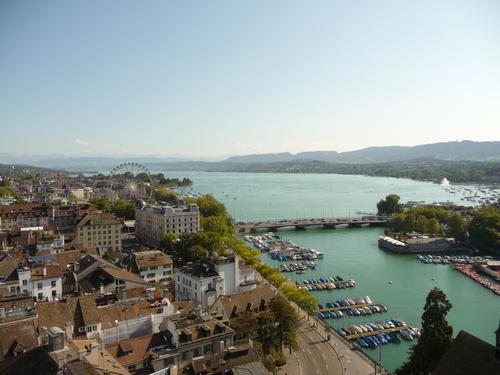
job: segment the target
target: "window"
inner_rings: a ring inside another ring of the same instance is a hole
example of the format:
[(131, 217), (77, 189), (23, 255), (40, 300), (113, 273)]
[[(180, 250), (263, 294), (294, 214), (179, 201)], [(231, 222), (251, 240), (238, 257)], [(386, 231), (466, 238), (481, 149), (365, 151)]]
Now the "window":
[(85, 332), (85, 327), (80, 327), (79, 330), (79, 332)]
[(57, 290), (56, 292), (56, 290), (52, 290), (52, 297), (56, 297)]
[(52, 281), (51, 282), (51, 287), (56, 287), (56, 281), (54, 280)]
[(37, 283), (37, 289), (42, 289), (43, 287), (43, 283)]
[(41, 300), (43, 299), (43, 293), (38, 293), (38, 299)]
[(146, 277), (149, 278), (154, 278), (155, 277), (155, 273), (149, 273), (151, 274), (147, 274)]
[(27, 280), (25, 279), (23, 280), (22, 281), (22, 285), (25, 285), (23, 286), (27, 285)]

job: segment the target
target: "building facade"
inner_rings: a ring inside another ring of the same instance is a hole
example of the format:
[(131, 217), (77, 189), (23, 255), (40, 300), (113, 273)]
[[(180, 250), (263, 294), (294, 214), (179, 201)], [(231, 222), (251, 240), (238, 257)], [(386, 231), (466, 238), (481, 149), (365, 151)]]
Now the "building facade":
[(89, 213), (79, 221), (75, 228), (75, 239), (85, 248), (104, 248), (113, 251), (118, 251), (122, 248), (121, 239), (121, 233), (122, 223), (120, 222), (110, 214), (96, 213)]
[(17, 271), (19, 283), (18, 286), (18, 291), (24, 294), (30, 294), (39, 301), (52, 301), (56, 299), (60, 299), (62, 296), (62, 279), (58, 267), (48, 266), (42, 266), (29, 268), (27, 267), (18, 269)]
[(174, 233), (179, 237), (186, 233), (195, 233), (200, 231), (200, 213), (197, 204), (184, 205), (184, 201), (180, 200), (177, 206), (155, 205), (150, 205), (142, 202), (136, 207), (135, 214), (135, 220), (136, 236), (145, 243), (151, 246), (159, 246), (162, 236), (167, 233)]
[(195, 305), (200, 305), (204, 308), (211, 306), (219, 296), (251, 290), (256, 288), (257, 284), (255, 277), (255, 270), (241, 262), (237, 256), (233, 259), (222, 258), (215, 262), (203, 261), (176, 267), (175, 272), (175, 286), (176, 298), (179, 300), (191, 299)]
[(137, 274), (150, 284), (160, 283), (167, 284), (172, 280), (173, 270), (172, 261), (171, 257), (160, 251), (147, 251), (143, 252), (139, 252), (133, 253), (125, 259), (127, 269)]

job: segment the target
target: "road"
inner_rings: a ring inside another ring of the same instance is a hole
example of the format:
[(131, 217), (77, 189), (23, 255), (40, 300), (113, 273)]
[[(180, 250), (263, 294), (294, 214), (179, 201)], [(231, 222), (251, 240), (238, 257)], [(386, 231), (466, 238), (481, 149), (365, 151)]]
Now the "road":
[(314, 330), (303, 317), (298, 325), (297, 338), (299, 349), (291, 354), (286, 365), (277, 372), (281, 375), (333, 375), (337, 374), (347, 375), (351, 374), (368, 375), (374, 374), (374, 369), (369, 362), (361, 359), (358, 353), (354, 352), (346, 345), (341, 341), (332, 336), (331, 340), (328, 343), (324, 338), (329, 334), (320, 326), (316, 326)]
[(300, 365), (300, 374), (315, 374), (319, 375), (336, 374), (342, 374), (342, 365), (336, 353), (330, 345), (314, 330), (308, 325), (303, 322), (299, 328), (298, 340), (299, 348), (296, 354), (297, 359)]

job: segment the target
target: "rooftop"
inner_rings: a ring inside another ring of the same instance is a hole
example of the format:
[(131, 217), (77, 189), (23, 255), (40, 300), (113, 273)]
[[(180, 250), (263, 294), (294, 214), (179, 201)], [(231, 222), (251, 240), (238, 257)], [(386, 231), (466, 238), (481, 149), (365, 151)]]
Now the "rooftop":
[(451, 374), (458, 375), (472, 375), (495, 374), (500, 374), (500, 359), (495, 357), (495, 347), (492, 345), (462, 330), (459, 333), (432, 373), (432, 375), (447, 375)]
[(160, 251), (147, 251), (145, 252), (138, 252), (134, 253), (135, 260), (138, 268), (141, 269), (148, 267), (156, 266), (161, 265), (167, 265), (172, 264), (172, 260), (170, 256), (167, 255)]

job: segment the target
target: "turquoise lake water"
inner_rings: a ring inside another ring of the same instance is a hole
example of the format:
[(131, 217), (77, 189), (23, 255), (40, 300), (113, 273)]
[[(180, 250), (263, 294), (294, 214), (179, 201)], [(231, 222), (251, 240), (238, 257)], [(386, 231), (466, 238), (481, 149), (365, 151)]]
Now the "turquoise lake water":
[[(282, 236), (308, 248), (313, 248), (324, 252), (324, 258), (317, 261), (318, 267), (301, 275), (286, 273), (293, 281), (338, 275), (357, 280), (357, 287), (340, 290), (313, 292), (323, 302), (333, 301), (343, 298), (365, 296), (388, 307), (389, 312), (361, 317), (347, 317), (327, 320), (334, 328), (345, 327), (352, 324), (397, 318), (419, 327), (426, 295), (435, 285), (444, 291), (454, 306), (447, 318), (454, 329), (454, 336), (462, 329), (494, 344), (494, 334), (500, 318), (500, 297), (458, 272), (450, 265), (424, 265), (413, 256), (392, 255), (380, 250), (377, 245), (378, 238), (383, 232), (382, 228), (293, 231), (279, 232)], [(339, 175), (311, 174), (263, 174), (188, 172), (166, 172), (166, 177), (190, 177), (194, 182), (191, 192), (212, 193), (223, 202), (236, 220), (255, 220), (309, 217), (336, 217), (357, 216), (375, 211), (375, 203), (389, 193), (398, 193), (404, 201), (411, 200), (440, 201), (453, 200), (459, 202), (463, 195), (451, 193), (435, 184), (402, 179)], [(404, 341), (400, 344), (387, 344), (382, 347), (383, 366), (390, 370), (399, 367), (406, 358), (410, 344)], [(277, 267), (279, 262), (271, 259), (266, 253), (262, 255), (263, 260)], [(380, 352), (376, 350), (366, 350), (369, 355), (378, 359)]]

